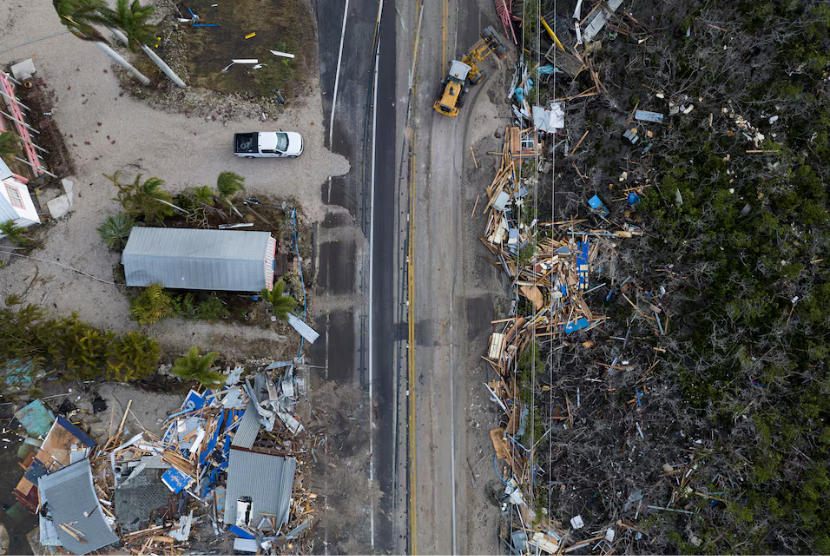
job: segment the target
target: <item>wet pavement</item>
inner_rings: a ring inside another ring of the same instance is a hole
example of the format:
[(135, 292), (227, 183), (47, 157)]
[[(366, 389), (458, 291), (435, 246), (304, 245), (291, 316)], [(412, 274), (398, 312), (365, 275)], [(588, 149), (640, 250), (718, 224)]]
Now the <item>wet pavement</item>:
[[(316, 366), (318, 379), (360, 385), (365, 418), (373, 425), (364, 430), (372, 435), (367, 465), (359, 471), (373, 477), (383, 496), (371, 506), (364, 531), (349, 531), (348, 538), (363, 548), (380, 552), (393, 551), (396, 537), (392, 523), (396, 407), (394, 392), (399, 371), (393, 363), (394, 340), (398, 337), (394, 324), (395, 194), (395, 41), (394, 2), (386, 2), (379, 35), (375, 35), (379, 4), (376, 0), (348, 0), (342, 56), (340, 50), (346, 0), (316, 4), (320, 51), (320, 73), (327, 141), (331, 150), (346, 157), (352, 167), (346, 175), (332, 178), (321, 187), (321, 198), (331, 209), (320, 229), (319, 264), (315, 295), (321, 310), (313, 318), (321, 337), (311, 352), (311, 364)], [(331, 497), (332, 511), (355, 512), (349, 501), (360, 499), (364, 493), (356, 492), (351, 495)], [(377, 96), (377, 124), (373, 130), (374, 65), (379, 42), (379, 72)], [(328, 535), (325, 518), (319, 536), (334, 544), (329, 547), (336, 553), (347, 539), (332, 540)], [(374, 257), (373, 276), (369, 276), (369, 257)], [(369, 313), (371, 309), (373, 337), (369, 339)], [(374, 212), (371, 197), (372, 179), (375, 183)], [(368, 248), (373, 225), (372, 253)], [(373, 177), (373, 132), (375, 144)], [(371, 370), (369, 348), (373, 349)], [(336, 104), (334, 91), (337, 80)]]

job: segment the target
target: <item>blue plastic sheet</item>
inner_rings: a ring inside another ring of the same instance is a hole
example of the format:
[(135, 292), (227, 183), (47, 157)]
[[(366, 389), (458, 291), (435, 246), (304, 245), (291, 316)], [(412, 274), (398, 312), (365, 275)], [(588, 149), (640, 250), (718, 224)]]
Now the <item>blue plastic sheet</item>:
[(580, 318), (574, 322), (568, 323), (566, 324), (564, 329), (567, 334), (570, 334), (586, 328), (590, 326), (589, 322), (585, 317)]

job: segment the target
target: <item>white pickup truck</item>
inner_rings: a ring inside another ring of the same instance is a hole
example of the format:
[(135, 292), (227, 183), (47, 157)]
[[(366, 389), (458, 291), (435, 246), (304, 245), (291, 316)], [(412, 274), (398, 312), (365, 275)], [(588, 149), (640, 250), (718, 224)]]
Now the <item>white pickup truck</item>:
[(295, 158), (302, 154), (304, 147), (301, 135), (295, 132), (262, 132), (238, 133), (234, 135), (234, 154), (238, 157), (251, 158), (272, 157)]

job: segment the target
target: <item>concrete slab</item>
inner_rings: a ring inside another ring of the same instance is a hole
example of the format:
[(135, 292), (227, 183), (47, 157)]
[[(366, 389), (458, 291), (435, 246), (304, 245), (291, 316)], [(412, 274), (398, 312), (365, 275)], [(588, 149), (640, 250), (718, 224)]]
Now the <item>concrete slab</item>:
[(73, 205), (72, 200), (68, 195), (63, 195), (51, 200), (46, 204), (53, 219), (58, 219), (66, 215), (71, 210)]
[(36, 70), (32, 59), (30, 58), (15, 64), (11, 66), (11, 71), (14, 78), (19, 81), (25, 81), (31, 79)]

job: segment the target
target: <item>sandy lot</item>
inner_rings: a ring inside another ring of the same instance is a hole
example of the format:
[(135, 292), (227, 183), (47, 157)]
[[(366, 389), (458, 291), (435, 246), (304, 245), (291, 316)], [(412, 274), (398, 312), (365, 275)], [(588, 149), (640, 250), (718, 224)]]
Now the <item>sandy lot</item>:
[[(102, 175), (122, 169), (128, 178), (139, 172), (165, 180), (167, 189), (174, 193), (190, 185), (214, 184), (219, 173), (228, 169), (245, 177), (249, 194), (296, 199), (309, 221), (321, 221), (324, 215), (320, 186), (331, 176), (348, 172), (349, 162), (323, 148), (322, 110), (318, 83), (313, 83), (311, 94), (275, 119), (222, 122), (158, 110), (124, 95), (109, 59), (96, 47), (65, 33), (49, 0), (0, 3), (1, 40), (0, 63), (4, 65), (32, 57), (38, 74), (57, 95), (53, 113), (75, 162), (75, 202), (74, 211), (46, 231), (46, 246), (32, 256), (60, 262), (111, 282), (119, 257), (104, 246), (95, 231), (103, 218), (118, 211), (112, 186)], [(224, 324), (196, 325), (175, 320), (140, 328), (128, 318), (128, 300), (117, 287), (92, 280), (54, 265), (14, 258), (0, 270), (0, 291), (4, 296), (27, 292), (24, 302), (42, 304), (61, 313), (77, 311), (83, 320), (119, 332), (138, 328), (160, 339), (168, 349), (183, 350), (192, 344), (235, 353), (243, 351), (240, 340), (251, 341), (253, 356), (275, 354), (282, 342), (275, 332)], [(305, 153), (297, 160), (247, 160), (234, 158), (231, 151), (232, 133), (262, 129), (298, 130), (305, 137)], [(59, 35), (24, 46), (12, 48), (54, 34)], [(3, 250), (10, 244), (0, 240)]]

